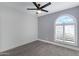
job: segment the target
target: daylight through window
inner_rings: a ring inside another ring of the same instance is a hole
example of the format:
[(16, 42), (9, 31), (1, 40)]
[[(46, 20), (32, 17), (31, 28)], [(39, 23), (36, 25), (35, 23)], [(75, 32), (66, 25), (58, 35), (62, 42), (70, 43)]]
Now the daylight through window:
[(55, 40), (58, 41), (66, 43), (76, 44), (76, 19), (73, 17), (69, 15), (64, 15), (66, 16), (62, 16), (57, 19), (55, 25), (56, 25), (55, 28), (56, 29), (55, 32), (56, 36), (55, 34)]

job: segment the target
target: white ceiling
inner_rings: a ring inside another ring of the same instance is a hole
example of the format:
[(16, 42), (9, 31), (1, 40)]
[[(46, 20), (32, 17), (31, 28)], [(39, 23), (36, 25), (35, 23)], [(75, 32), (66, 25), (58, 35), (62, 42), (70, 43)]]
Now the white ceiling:
[[(79, 2), (51, 2), (53, 3), (49, 6), (43, 9), (50, 11), (48, 13), (44, 12), (43, 11), (40, 15), (39, 13), (38, 16), (41, 16), (52, 13), (66, 9), (74, 7), (79, 6)], [(4, 5), (10, 7), (16, 8), (16, 9), (21, 11), (24, 12), (28, 12), (35, 15), (36, 13), (36, 11), (30, 11), (26, 9), (29, 8), (34, 8), (36, 7), (32, 4), (34, 3), (28, 2), (0, 2), (0, 5)], [(39, 3), (41, 4), (41, 6), (47, 3), (48, 2), (36, 2)]]

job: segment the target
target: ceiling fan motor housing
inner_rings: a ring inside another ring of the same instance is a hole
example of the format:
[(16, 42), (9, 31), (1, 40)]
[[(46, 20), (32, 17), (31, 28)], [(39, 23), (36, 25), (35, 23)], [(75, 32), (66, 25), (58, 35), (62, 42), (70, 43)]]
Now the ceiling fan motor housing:
[(37, 5), (40, 7), (40, 4)]

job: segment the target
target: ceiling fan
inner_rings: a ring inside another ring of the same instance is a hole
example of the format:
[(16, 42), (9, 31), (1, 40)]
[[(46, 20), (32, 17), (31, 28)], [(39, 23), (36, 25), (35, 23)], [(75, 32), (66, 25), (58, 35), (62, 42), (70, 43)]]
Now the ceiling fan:
[(37, 2), (32, 2), (35, 6), (37, 8), (27, 8), (27, 10), (37, 10), (36, 14), (41, 13), (41, 11), (47, 12), (49, 11), (42, 9), (44, 8), (52, 4), (50, 3), (52, 2), (49, 2), (46, 4), (42, 6), (40, 6), (40, 4), (35, 3)]

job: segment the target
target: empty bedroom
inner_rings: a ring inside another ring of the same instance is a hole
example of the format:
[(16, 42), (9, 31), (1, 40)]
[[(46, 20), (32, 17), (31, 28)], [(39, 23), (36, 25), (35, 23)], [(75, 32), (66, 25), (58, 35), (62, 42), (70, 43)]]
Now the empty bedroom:
[(35, 2), (31, 1), (33, 2), (0, 2), (0, 56), (79, 56), (79, 25), (79, 2)]

